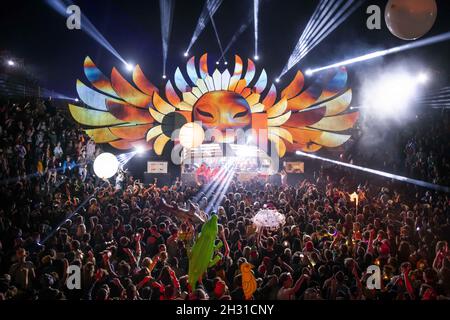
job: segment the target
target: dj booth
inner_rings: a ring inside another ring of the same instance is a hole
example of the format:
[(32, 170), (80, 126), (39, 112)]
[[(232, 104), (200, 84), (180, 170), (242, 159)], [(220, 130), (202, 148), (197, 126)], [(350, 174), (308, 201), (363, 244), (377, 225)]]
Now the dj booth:
[[(228, 165), (233, 167), (233, 173), (237, 181), (244, 182), (255, 180), (265, 183), (266, 182), (277, 185), (281, 185), (282, 181), (280, 171), (283, 170), (287, 176), (286, 183), (290, 185), (296, 184), (304, 173), (304, 163), (299, 161), (289, 162), (284, 161), (279, 164), (281, 168), (263, 151), (254, 146), (230, 145), (232, 152), (231, 156), (223, 154), (222, 150), (218, 144), (210, 144), (182, 151), (181, 165), (169, 165), (169, 161), (149, 161), (147, 164), (147, 171), (144, 175), (144, 183), (148, 184), (157, 181), (157, 186), (171, 185), (178, 176), (185, 185), (193, 185), (197, 184), (200, 173), (198, 171), (201, 166), (206, 166), (208, 172), (213, 171)], [(210, 176), (210, 181), (214, 181), (214, 176)]]

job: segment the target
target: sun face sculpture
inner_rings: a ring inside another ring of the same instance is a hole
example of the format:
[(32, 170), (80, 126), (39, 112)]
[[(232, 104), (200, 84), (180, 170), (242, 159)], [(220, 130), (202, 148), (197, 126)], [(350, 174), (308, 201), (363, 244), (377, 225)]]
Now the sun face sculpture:
[(199, 98), (193, 107), (193, 120), (201, 122), (206, 129), (216, 129), (222, 132), (227, 129), (237, 129), (251, 126), (251, 110), (247, 101), (240, 95), (234, 92), (226, 91), (213, 91), (205, 94)]
[[(173, 132), (186, 126), (192, 127), (193, 122), (200, 124), (203, 130), (214, 129), (221, 133), (215, 141), (227, 143), (235, 141), (234, 129), (251, 129), (266, 133), (258, 136), (259, 143), (273, 142), (280, 158), (287, 152), (303, 151), (314, 152), (324, 147), (331, 148), (341, 146), (351, 137), (348, 131), (353, 127), (358, 118), (358, 112), (348, 112), (353, 92), (346, 87), (347, 75), (345, 67), (330, 73), (325, 73), (316, 78), (308, 88), (304, 88), (304, 76), (299, 70), (291, 83), (278, 95), (274, 84), (268, 85), (267, 75), (264, 68), (256, 79), (256, 65), (248, 58), (245, 70), (241, 57), (236, 56), (233, 74), (227, 69), (222, 72), (216, 69), (211, 75), (208, 70), (207, 53), (199, 58), (199, 67), (197, 72), (195, 57), (191, 57), (187, 63), (186, 76), (177, 68), (174, 75), (174, 87), (171, 81), (167, 81), (163, 93), (145, 77), (139, 66), (134, 67), (132, 76), (134, 85), (131, 84), (113, 67), (110, 80), (98, 69), (89, 57), (84, 60), (85, 75), (96, 90), (89, 88), (78, 79), (77, 84), (77, 92), (85, 107), (69, 104), (69, 109), (74, 119), (85, 127), (86, 133), (98, 143), (108, 143), (115, 148), (125, 150), (137, 147), (154, 150), (156, 154), (162, 155), (165, 145), (171, 140)], [(173, 143), (180, 143), (176, 136)]]

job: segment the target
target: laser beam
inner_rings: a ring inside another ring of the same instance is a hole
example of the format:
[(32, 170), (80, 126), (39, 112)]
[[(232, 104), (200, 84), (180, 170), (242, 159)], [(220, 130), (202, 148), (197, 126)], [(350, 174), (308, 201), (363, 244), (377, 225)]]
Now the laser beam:
[(360, 56), (349, 59), (326, 66), (322, 67), (316, 68), (311, 69), (311, 73), (315, 73), (329, 69), (336, 68), (353, 64), (365, 61), (384, 56), (400, 52), (430, 45), (441, 42), (446, 41), (450, 39), (450, 32), (445, 33), (428, 38), (414, 41), (415, 42), (383, 50), (373, 52)]
[[(253, 14), (250, 14), (247, 19), (245, 23), (240, 26), (239, 28), (230, 40), (224, 50), (224, 54), (226, 54), (229, 50), (231, 47), (247, 28), (249, 27), (253, 20)], [(223, 58), (223, 56), (219, 58), (219, 59)]]
[(282, 71), (278, 77), (279, 78), (289, 71), (291, 68), (299, 62), (312, 50), (328, 36), (332, 32), (344, 22), (358, 8), (362, 5), (365, 0), (321, 0), (313, 13), (288, 60)]
[(185, 51), (185, 53), (189, 53), (189, 52), (193, 45), (197, 40), (200, 35), (203, 31), (208, 23), (211, 15), (212, 17), (220, 6), (223, 0), (206, 0), (203, 8), (198, 20), (196, 27), (192, 36), (188, 47)]
[(259, 4), (259, 0), (254, 0), (253, 3), (253, 12), (254, 32), (254, 56), (255, 60), (258, 60), (259, 59), (258, 50), (258, 24)]
[(212, 12), (209, 12), (210, 16), (211, 23), (213, 27), (214, 31), (218, 44), (222, 57), (224, 56), (223, 48), (222, 45), (217, 28), (215, 22), (211, 13)]
[[(86, 16), (85, 14), (81, 13), (81, 30), (87, 34), (117, 58), (124, 64), (127, 65), (127, 63), (125, 60), (117, 51), (106, 39), (91, 22)], [(66, 18), (67, 14), (66, 9), (71, 5), (73, 5), (73, 2), (69, 0), (45, 0), (48, 5), (62, 16)]]
[(205, 211), (209, 215), (211, 211), (212, 210), (216, 211), (219, 204), (220, 204), (221, 198), (226, 192), (234, 177), (235, 169), (234, 162), (233, 164), (228, 171), (225, 180), (222, 181), (222, 185), (219, 187), (218, 191), (216, 191), (211, 201), (209, 202), (207, 207)]
[(174, 0), (160, 0), (159, 3), (160, 7), (161, 29), (162, 42), (163, 54), (163, 75), (166, 75), (166, 67), (168, 52), (170, 36), (172, 27), (173, 20)]
[(404, 182), (412, 184), (423, 187), (432, 189), (437, 191), (450, 192), (450, 187), (438, 185), (420, 180), (410, 178), (394, 174), (381, 171), (360, 166), (325, 158), (316, 155), (305, 153), (301, 151), (296, 151), (296, 154), (302, 156), (313, 159), (315, 159), (335, 164), (341, 166), (346, 167), (365, 172)]
[(302, 59), (313, 49), (320, 43), (332, 32), (348, 18), (365, 0), (360, 0), (357, 4), (350, 7), (351, 3), (349, 2), (345, 3), (343, 7), (333, 18), (317, 35), (317, 37), (312, 40), (305, 40), (305, 45), (301, 52), (299, 61)]

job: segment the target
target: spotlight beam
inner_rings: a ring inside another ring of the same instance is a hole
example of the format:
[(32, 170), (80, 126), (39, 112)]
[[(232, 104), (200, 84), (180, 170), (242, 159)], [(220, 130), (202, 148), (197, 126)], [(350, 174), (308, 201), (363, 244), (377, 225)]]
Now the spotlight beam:
[(206, 0), (203, 8), (198, 20), (196, 27), (192, 36), (188, 47), (185, 51), (185, 52), (189, 52), (193, 45), (197, 40), (200, 35), (203, 31), (209, 21), (209, 17), (214, 15), (217, 10), (220, 6), (223, 0)]
[(253, 11), (254, 31), (254, 51), (255, 49), (254, 56), (257, 57), (258, 57), (258, 25), (259, 5), (259, 0), (254, 0), (253, 3)]
[[(249, 15), (249, 16), (246, 23), (242, 24), (235, 34), (233, 36), (227, 45), (224, 50), (224, 54), (226, 54), (231, 47), (236, 41), (239, 37), (249, 26), (252, 22), (253, 18), (253, 15)], [(219, 59), (219, 60), (224, 57), (222, 55)]]
[(131, 152), (119, 154), (117, 157), (117, 161), (118, 160), (120, 164), (120, 168), (124, 168), (124, 167), (133, 157), (139, 153), (138, 151), (133, 151)]
[(443, 103), (433, 103), (421, 104), (422, 106), (429, 107), (438, 108), (445, 107), (449, 107), (450, 105), (450, 101)]
[(423, 100), (437, 99), (442, 98), (448, 98), (446, 97), (450, 98), (450, 92), (448, 93), (443, 93), (439, 95), (435, 95), (425, 96), (424, 95)]
[(203, 195), (206, 191), (205, 197), (208, 198), (211, 194), (217, 187), (220, 182), (220, 181), (224, 176), (227, 171), (228, 167), (228, 165), (224, 165), (226, 166), (221, 167), (214, 181), (211, 182), (202, 186), (201, 190), (193, 197), (193, 201), (197, 203), (200, 199), (202, 193)]
[[(87, 34), (112, 54), (124, 64), (126, 65), (127, 63), (125, 60), (117, 51), (106, 39), (83, 13), (81, 13), (82, 26), (81, 30)], [(69, 0), (45, 0), (48, 5), (66, 19), (67, 15), (66, 11), (67, 7), (73, 4), (73, 2)]]
[(346, 20), (365, 0), (360, 0), (358, 3), (349, 9), (353, 2), (348, 2), (344, 4), (343, 8), (337, 13), (335, 15), (332, 20), (328, 22), (326, 26), (317, 34), (317, 37), (312, 40), (307, 39), (305, 42), (306, 44), (301, 55), (300, 60), (310, 52), (314, 48), (320, 43), (332, 32)]
[(384, 56), (400, 52), (430, 45), (441, 42), (446, 41), (450, 39), (450, 31), (439, 35), (424, 39), (413, 41), (415, 42), (383, 50), (373, 52), (357, 57), (352, 58), (326, 66), (317, 68), (310, 70), (314, 73), (322, 71), (329, 69), (336, 68), (353, 64), (365, 61)]
[(45, 88), (40, 88), (40, 97), (49, 98), (59, 99), (64, 100), (71, 100), (77, 102), (77, 98), (74, 98), (58, 92)]
[(215, 22), (212, 15), (210, 11), (209, 12), (211, 23), (213, 27), (214, 31), (218, 44), (220, 51), (222, 55), (223, 58), (224, 54), (224, 53), (222, 45), (218, 32)]
[(215, 193), (212, 199), (209, 203), (205, 211), (208, 215), (209, 214), (211, 210), (216, 208), (218, 200), (220, 203), (220, 197), (223, 196), (226, 191), (227, 191), (230, 184), (233, 179), (234, 175), (234, 167), (233, 167), (226, 173), (228, 174), (224, 181), (222, 181), (223, 185), (219, 187), (219, 191)]
[(216, 196), (216, 200), (213, 204), (213, 209), (216, 213), (219, 205), (220, 205), (222, 198), (228, 190), (231, 183), (234, 179), (234, 176), (235, 172), (234, 167), (230, 170), (228, 180), (227, 179), (226, 183), (220, 192), (218, 196), (217, 198)]
[[(232, 38), (225, 48), (224, 50), (224, 54), (226, 54), (231, 47), (236, 41), (243, 32), (248, 28), (249, 24), (250, 23), (246, 23), (242, 25), (241, 26), (238, 31), (234, 34)], [(222, 55), (219, 59), (219, 60), (223, 58), (224, 55)]]
[(432, 189), (438, 191), (442, 191), (448, 193), (450, 192), (450, 187), (438, 185), (420, 180), (410, 178), (381, 171), (364, 167), (351, 164), (317, 156), (312, 154), (305, 153), (301, 151), (296, 151), (296, 154), (302, 156), (313, 159), (315, 159), (335, 164), (341, 166), (381, 176), (399, 181), (408, 183), (423, 187)]
[[(316, 10), (320, 13), (315, 22), (313, 22), (314, 28), (310, 27), (306, 34), (301, 36), (289, 58), (287, 63), (278, 77), (279, 78), (289, 71), (292, 67), (302, 60), (305, 56), (328, 36), (332, 32), (346, 20), (356, 9), (360, 7), (365, 0), (357, 0), (356, 5), (354, 0), (346, 0), (345, 4), (342, 0), (338, 0), (338, 2), (332, 2), (320, 3)], [(335, 16), (330, 20), (331, 15)]]
[(425, 98), (418, 101), (424, 102), (431, 101), (450, 101), (450, 96), (439, 96), (435, 97)]
[(329, 1), (335, 1), (333, 0), (321, 0), (318, 6), (314, 11), (312, 16), (308, 22), (306, 27), (301, 35), (299, 43), (302, 43), (305, 38), (306, 37), (316, 28), (318, 21), (322, 20), (323, 16), (326, 14), (326, 10), (324, 10), (325, 6), (327, 5)]
[(450, 92), (450, 87), (445, 87), (443, 88), (442, 88), (432, 93)]
[[(344, 0), (337, 0), (339, 1), (335, 2), (333, 6), (329, 6), (324, 10), (323, 14), (327, 14), (325, 16), (315, 29), (306, 36), (305, 37), (303, 42), (302, 40), (302, 44), (305, 48), (308, 42), (313, 40), (320, 30), (326, 30), (330, 23), (331, 22), (336, 19), (336, 18), (330, 21), (331, 14), (332, 15), (336, 16), (335, 17), (340, 13), (346, 9), (340, 9), (337, 14), (336, 11), (341, 4), (342, 4)], [(351, 5), (352, 2), (346, 2), (345, 6)], [(320, 35), (316, 36), (319, 37)]]
[(166, 75), (166, 67), (168, 52), (169, 43), (171, 32), (173, 21), (173, 16), (174, 4), (173, 0), (160, 0), (159, 2), (160, 8), (161, 30), (162, 41), (163, 55), (163, 75)]
[(229, 171), (229, 166), (225, 166), (227, 167), (222, 167), (217, 175), (214, 179), (216, 180), (211, 183), (211, 186), (205, 196), (208, 200), (209, 198), (217, 188), (222, 180)]

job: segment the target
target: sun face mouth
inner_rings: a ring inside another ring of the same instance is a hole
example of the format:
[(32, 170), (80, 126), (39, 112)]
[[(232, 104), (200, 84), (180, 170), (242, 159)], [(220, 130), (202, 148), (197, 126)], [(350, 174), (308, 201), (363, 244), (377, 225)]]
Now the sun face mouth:
[(216, 129), (223, 133), (237, 129), (244, 129), (251, 126), (251, 110), (249, 105), (245, 98), (235, 92), (227, 91), (212, 91), (214, 92), (209, 92), (200, 97), (193, 107), (193, 119), (202, 123), (203, 127), (206, 129)]

